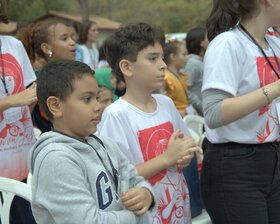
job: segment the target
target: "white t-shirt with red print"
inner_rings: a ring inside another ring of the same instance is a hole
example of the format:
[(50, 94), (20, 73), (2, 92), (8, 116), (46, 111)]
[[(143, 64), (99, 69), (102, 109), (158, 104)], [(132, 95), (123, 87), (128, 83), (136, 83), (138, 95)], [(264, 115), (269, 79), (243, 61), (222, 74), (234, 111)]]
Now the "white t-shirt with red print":
[[(98, 134), (111, 137), (116, 141), (119, 147), (132, 163), (136, 165), (149, 160), (163, 153), (166, 148), (172, 133), (177, 130), (181, 130), (185, 135), (189, 135), (188, 131), (173, 103), (171, 99), (163, 95), (155, 94), (153, 96), (157, 104), (157, 108), (155, 112), (151, 113), (144, 112), (121, 98), (116, 101), (105, 110), (102, 116), (102, 120), (98, 127)], [(142, 224), (151, 223), (159, 224), (172, 223), (191, 223), (191, 214), (190, 209), (189, 194), (186, 182), (181, 169), (174, 166), (160, 172), (149, 180), (157, 197), (157, 212), (155, 216), (147, 215)]]
[(271, 36), (275, 36), (279, 38), (279, 34), (277, 30), (276, 32), (273, 27), (270, 27), (267, 31), (267, 33), (266, 34)]
[[(18, 180), (22, 180), (26, 178), (28, 174), (28, 168), (27, 163), (28, 153), (35, 141), (32, 122), (28, 105), (22, 107), (12, 107), (0, 113), (0, 176)], [(0, 71), (1, 78), (0, 85), (0, 98), (5, 98), (7, 94), (4, 87), (4, 82), (6, 85), (9, 96), (22, 91), (30, 84), (36, 80), (36, 77), (24, 48), (21, 42), (14, 38), (9, 36), (0, 36), (1, 44)], [(5, 83), (3, 80), (5, 76)], [(3, 71), (5, 75), (3, 77)]]
[[(210, 44), (204, 58), (204, 77), (202, 91), (210, 89), (216, 89), (221, 90), (236, 96), (241, 96), (251, 92), (279, 79), (271, 68), (260, 50), (239, 27), (236, 28), (218, 35)], [(210, 142), (215, 143), (235, 142), (251, 144), (269, 142), (275, 141), (279, 140), (279, 123), (276, 108), (276, 99), (270, 104), (234, 122), (215, 129), (209, 129), (206, 124), (206, 135)], [(271, 48), (264, 49), (265, 52), (275, 69), (278, 70), (273, 51), (274, 51), (280, 63), (280, 39), (274, 36), (266, 35), (266, 38)]]

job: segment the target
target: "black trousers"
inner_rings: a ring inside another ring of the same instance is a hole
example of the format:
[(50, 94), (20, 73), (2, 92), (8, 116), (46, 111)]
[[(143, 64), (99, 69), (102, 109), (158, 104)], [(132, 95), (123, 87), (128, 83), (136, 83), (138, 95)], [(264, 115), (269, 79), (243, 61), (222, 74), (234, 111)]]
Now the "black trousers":
[(280, 224), (280, 186), (279, 163), (280, 145), (277, 143), (251, 144), (253, 145), (235, 143), (215, 144), (209, 143), (205, 154), (202, 171), (201, 178), (202, 197), (207, 211), (212, 219), (213, 224)]

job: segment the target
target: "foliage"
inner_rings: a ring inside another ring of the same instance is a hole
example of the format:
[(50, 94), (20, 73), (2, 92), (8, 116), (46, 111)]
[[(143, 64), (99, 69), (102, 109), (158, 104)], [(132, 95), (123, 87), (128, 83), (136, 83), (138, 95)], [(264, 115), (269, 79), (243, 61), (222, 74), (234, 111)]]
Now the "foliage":
[[(210, 11), (211, 7), (212, 0), (152, 0), (154, 1), (146, 0), (106, 0), (108, 1), (100, 0), (94, 0), (91, 4), (91, 11), (93, 11), (97, 14), (101, 16), (106, 16), (115, 20), (120, 21), (127, 23), (143, 21), (162, 27), (166, 32), (185, 32), (190, 29), (196, 26), (205, 26), (205, 21)], [(109, 11), (108, 5), (112, 8)]]
[(74, 1), (70, 0), (8, 0), (7, 11), (10, 20), (22, 22), (20, 21), (28, 21), (39, 17), (45, 14), (49, 10), (69, 11), (69, 3)]
[[(185, 32), (195, 26), (204, 26), (211, 7), (212, 0), (152, 0), (88, 0), (89, 9), (89, 13), (98, 15), (104, 17), (110, 18), (114, 20), (126, 23), (140, 22), (141, 21), (150, 23), (162, 27), (167, 32)], [(8, 9), (9, 19), (18, 21), (35, 19), (45, 14), (49, 10), (54, 10), (70, 12), (80, 12), (79, 7), (79, 0), (9, 0)]]

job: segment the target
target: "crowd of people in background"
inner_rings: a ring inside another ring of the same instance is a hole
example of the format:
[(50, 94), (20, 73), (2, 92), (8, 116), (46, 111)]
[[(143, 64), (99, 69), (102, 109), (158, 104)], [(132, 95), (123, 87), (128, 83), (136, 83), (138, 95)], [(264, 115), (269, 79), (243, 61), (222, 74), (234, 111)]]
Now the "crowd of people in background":
[[(99, 31), (97, 22), (87, 21), (80, 24), (51, 19), (28, 24), (18, 29), (16, 37), (0, 35), (0, 176), (26, 182), (28, 173), (32, 173), (32, 205), (15, 196), (11, 209), (11, 223), (17, 224), (48, 223), (163, 223), (181, 223), (188, 224), (206, 208), (213, 224), (280, 224), (280, 170), (279, 119), (280, 73), (280, 34), (279, 17), (280, 2), (275, 0), (255, 0), (241, 1), (213, 0), (213, 8), (205, 27), (195, 27), (188, 30), (185, 41), (166, 39), (163, 30), (145, 23), (138, 23), (121, 27), (101, 43), (98, 42)], [(182, 118), (194, 113), (205, 119), (204, 155), (201, 176), (196, 155), (203, 154), (200, 146), (194, 140)], [(0, 0), (0, 23), (8, 23), (4, 0)]]

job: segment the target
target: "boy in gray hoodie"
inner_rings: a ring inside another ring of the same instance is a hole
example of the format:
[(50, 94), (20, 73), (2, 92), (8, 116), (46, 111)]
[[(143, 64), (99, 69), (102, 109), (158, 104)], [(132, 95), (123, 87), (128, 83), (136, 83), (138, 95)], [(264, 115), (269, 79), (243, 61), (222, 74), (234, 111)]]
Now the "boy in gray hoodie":
[[(120, 151), (115, 143), (108, 138), (100, 139), (93, 135), (100, 118), (100, 105), (97, 101), (98, 87), (91, 70), (88, 66), (80, 62), (67, 60), (48, 63), (41, 71), (37, 80), (37, 95), (39, 103), (53, 125), (54, 129), (50, 132), (42, 134), (31, 151), (29, 164), (32, 175), (32, 210), (37, 223), (81, 224), (98, 223), (131, 224), (136, 223), (140, 220), (141, 216), (154, 206), (154, 197), (151, 186), (141, 177), (137, 173), (135, 168)], [(123, 184), (120, 178), (124, 173), (127, 177), (127, 183)], [(127, 184), (127, 189), (122, 188)]]

